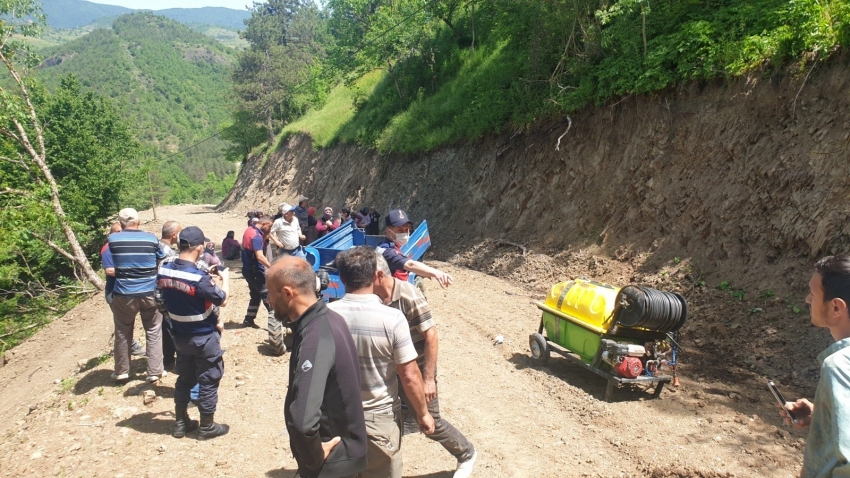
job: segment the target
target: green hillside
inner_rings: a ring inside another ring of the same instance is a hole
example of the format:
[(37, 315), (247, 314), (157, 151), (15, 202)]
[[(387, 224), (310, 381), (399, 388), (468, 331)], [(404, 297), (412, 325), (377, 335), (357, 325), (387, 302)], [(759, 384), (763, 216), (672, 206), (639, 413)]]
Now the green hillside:
[(69, 74), (75, 75), (83, 86), (112, 99), (122, 110), (125, 117), (136, 127), (136, 136), (150, 151), (151, 161), (158, 161), (153, 178), (160, 186), (161, 200), (166, 203), (215, 201), (222, 197), (232, 183), (235, 165), (225, 159), (222, 150), (227, 143), (218, 138), (213, 138), (184, 153), (174, 154), (214, 134), (228, 119), (229, 70), (235, 52), (208, 37), (174, 21), (147, 13), (136, 13), (116, 18), (112, 29), (99, 29), (66, 44), (45, 50), (45, 60), (37, 74), (51, 90), (56, 88), (61, 78)]
[[(43, 11), (47, 16), (48, 25), (54, 28), (63, 29), (73, 29), (87, 26), (106, 19), (111, 19), (120, 15), (137, 11), (143, 11), (117, 6), (100, 4), (83, 0), (41, 0)], [(237, 30), (243, 28), (243, 20), (251, 16), (247, 10), (240, 10), (218, 7), (205, 7), (201, 8), (173, 8), (155, 11), (157, 15), (172, 19), (184, 24), (201, 25), (213, 25), (231, 30)]]
[[(353, 142), (384, 151), (422, 151), (445, 144), (510, 129), (517, 132), (540, 120), (557, 119), (589, 105), (611, 105), (628, 96), (648, 94), (681, 84), (748, 75), (765, 76), (784, 73), (793, 64), (792, 74), (803, 78), (820, 63), (834, 58), (836, 52), (850, 45), (850, 0), (687, 0), (652, 2), (645, 0), (554, 0), (550, 1), (464, 0), (365, 2), (358, 0), (329, 0), (325, 23), (330, 36), (326, 58), (315, 57), (323, 74), (308, 86), (321, 85), (332, 75), (341, 80), (330, 94), (318, 98), (328, 102), (299, 119), (281, 117), (285, 132), (306, 131), (322, 146), (340, 142)], [(302, 88), (294, 80), (282, 90)], [(251, 49), (261, 50), (262, 44), (251, 44)]]

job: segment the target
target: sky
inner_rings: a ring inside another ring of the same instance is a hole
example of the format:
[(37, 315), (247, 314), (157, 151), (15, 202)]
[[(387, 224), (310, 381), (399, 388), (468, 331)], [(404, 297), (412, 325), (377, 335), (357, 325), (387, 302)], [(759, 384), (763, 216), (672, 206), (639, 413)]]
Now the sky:
[(196, 8), (208, 6), (224, 7), (241, 10), (245, 10), (247, 5), (253, 4), (252, 0), (94, 0), (93, 3), (116, 5), (136, 9), (146, 9), (155, 10), (171, 8)]

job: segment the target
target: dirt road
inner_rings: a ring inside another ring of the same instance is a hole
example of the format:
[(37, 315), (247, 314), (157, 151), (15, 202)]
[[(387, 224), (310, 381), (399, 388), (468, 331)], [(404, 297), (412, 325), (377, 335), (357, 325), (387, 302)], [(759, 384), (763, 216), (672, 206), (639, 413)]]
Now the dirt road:
[[(474, 477), (655, 476), (794, 476), (800, 465), (804, 434), (781, 427), (767, 392), (752, 382), (728, 383), (720, 379), (689, 380), (686, 364), (680, 389), (666, 389), (658, 401), (641, 391), (618, 390), (613, 403), (601, 402), (605, 384), (597, 377), (556, 358), (542, 368), (530, 363), (527, 336), (536, 329), (540, 316), (531, 302), (540, 298), (528, 288), (450, 263), (434, 263), (455, 275), (455, 284), (446, 291), (429, 282), (428, 297), (438, 321), (440, 338), (439, 389), (444, 416), (471, 439), (480, 454)], [(137, 377), (122, 387), (111, 382), (111, 313), (100, 295), (87, 301), (14, 350), (8, 363), (0, 369), (0, 476), (169, 477), (193, 476), (290, 477), (295, 474), (282, 419), (289, 356), (271, 357), (264, 330), (243, 329), (240, 325), (249, 297), (237, 262), (232, 262), (232, 297), (224, 313), (227, 326), (222, 342), (227, 351), (217, 419), (232, 426), (230, 435), (206, 442), (171, 438), (174, 375), (154, 387), (143, 382), (144, 360), (134, 360)], [(177, 206), (158, 209), (159, 223), (148, 222), (143, 228), (156, 232), (165, 218), (201, 227), (209, 237), (219, 242), (229, 229), (241, 234), (246, 224), (241, 214), (217, 213), (203, 206)], [(417, 434), (404, 440), (405, 477), (451, 477), (456, 461), (438, 445)], [(142, 392), (153, 389), (158, 399), (145, 406)], [(506, 337), (503, 345), (492, 344), (497, 334)], [(264, 325), (266, 315), (262, 311), (257, 323)], [(151, 221), (150, 211), (143, 213), (143, 221)]]

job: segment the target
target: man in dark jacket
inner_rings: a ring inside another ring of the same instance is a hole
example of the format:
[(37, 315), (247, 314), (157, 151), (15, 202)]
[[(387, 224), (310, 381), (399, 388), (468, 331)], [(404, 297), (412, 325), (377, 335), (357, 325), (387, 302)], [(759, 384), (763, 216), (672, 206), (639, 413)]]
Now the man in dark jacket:
[(176, 422), (171, 434), (176, 438), (182, 438), (185, 434), (198, 428), (198, 422), (189, 420), (187, 409), (192, 388), (196, 383), (200, 384), (198, 407), (201, 416), (199, 438), (205, 439), (227, 434), (229, 426), (213, 422), (217, 405), (219, 384), (224, 372), (223, 351), (220, 346), (220, 337), (223, 330), (218, 308), (226, 305), (228, 286), (228, 274), (226, 270), (220, 271), (215, 279), (208, 273), (197, 268), (196, 263), (204, 253), (204, 234), (198, 227), (190, 226), (180, 232), (178, 237), (179, 255), (176, 260), (162, 264), (157, 277), (157, 288), (170, 318), (174, 342), (177, 353), (176, 366), (178, 374), (174, 393)]
[(306, 478), (337, 478), (354, 476), (366, 468), (367, 435), (361, 398), (358, 356), (351, 334), (343, 318), (327, 308), (323, 301), (316, 299), (317, 280), (309, 264), (302, 259), (291, 256), (281, 256), (267, 273), (268, 298), (276, 317), (284, 323), (290, 322), (294, 337), (290, 360), (289, 387), (285, 401), (285, 420), (292, 452), (298, 464), (300, 476)]

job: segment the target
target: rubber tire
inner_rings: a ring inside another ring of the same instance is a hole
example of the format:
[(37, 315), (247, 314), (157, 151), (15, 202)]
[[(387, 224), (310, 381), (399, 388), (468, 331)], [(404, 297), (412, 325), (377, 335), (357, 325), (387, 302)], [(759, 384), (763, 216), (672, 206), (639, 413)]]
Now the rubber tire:
[(287, 329), (272, 315), (270, 315), (268, 321), (268, 326), (269, 342), (273, 350), (273, 353), (277, 356), (281, 356), (285, 354), (287, 350), (285, 342), (287, 333)]
[(424, 279), (420, 276), (415, 276), (413, 285), (421, 292), (423, 296), (427, 298), (426, 292), (424, 284)]
[(531, 358), (539, 364), (544, 365), (549, 361), (550, 355), (550, 351), (546, 340), (540, 333), (535, 333), (529, 336), (529, 343), (531, 351)]

